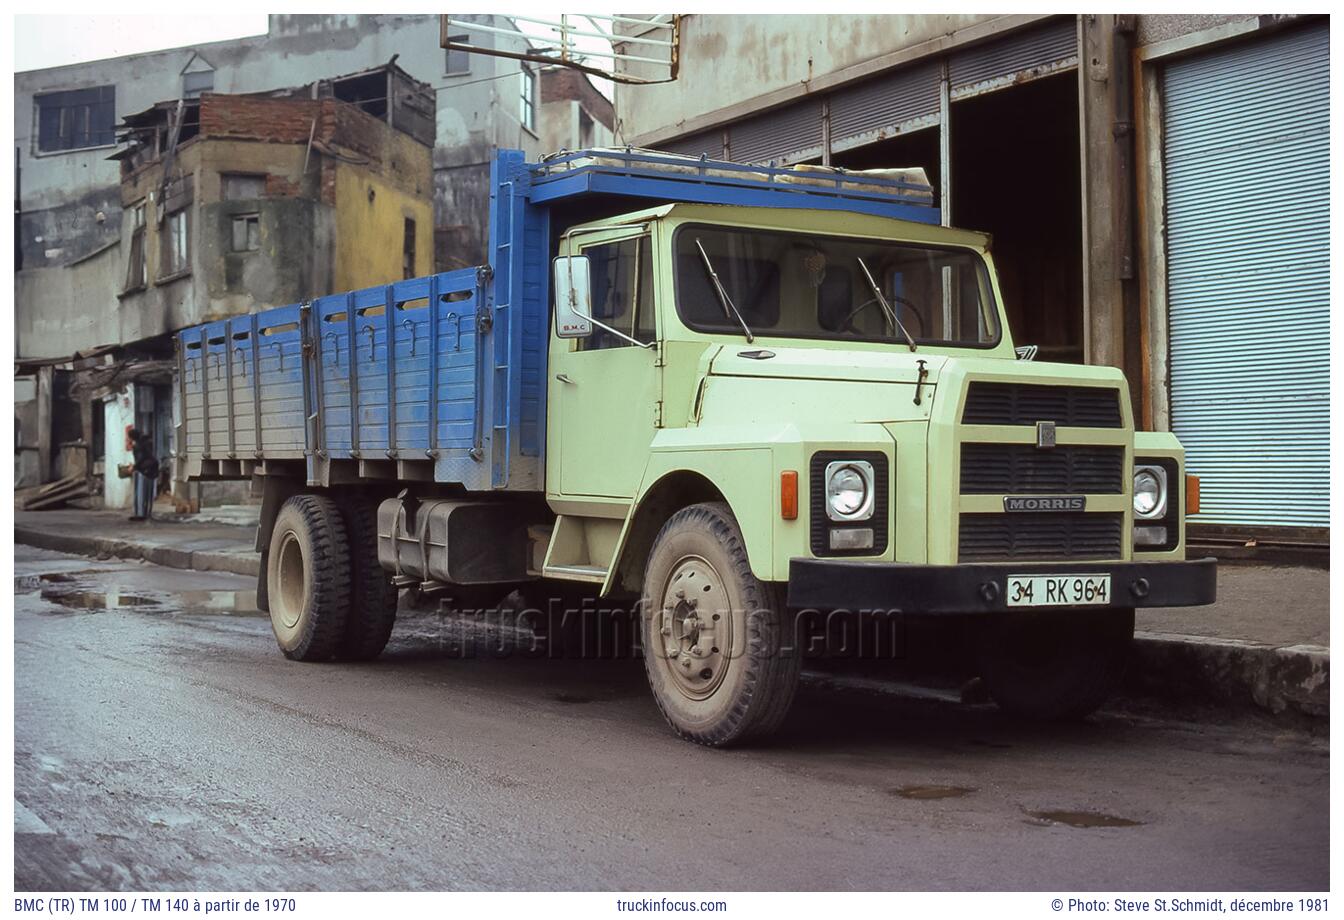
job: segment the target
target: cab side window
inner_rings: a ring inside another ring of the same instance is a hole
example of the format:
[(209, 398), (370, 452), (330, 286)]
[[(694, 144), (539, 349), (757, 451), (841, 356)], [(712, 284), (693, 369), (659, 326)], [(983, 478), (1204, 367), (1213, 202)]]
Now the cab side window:
[[(650, 237), (646, 236), (585, 247), (582, 252), (589, 259), (593, 318), (641, 342), (653, 342), (655, 331), (652, 285), (653, 281)], [(579, 351), (632, 346), (631, 342), (594, 324), (592, 336), (575, 341)]]

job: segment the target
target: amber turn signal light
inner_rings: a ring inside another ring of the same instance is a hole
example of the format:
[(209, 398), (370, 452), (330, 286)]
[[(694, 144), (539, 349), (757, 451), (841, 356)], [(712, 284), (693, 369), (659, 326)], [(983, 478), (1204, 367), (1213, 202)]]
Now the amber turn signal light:
[(781, 517), (786, 520), (796, 520), (798, 516), (798, 472), (791, 470), (781, 471), (780, 484), (781, 506)]
[(1187, 474), (1185, 477), (1185, 512), (1187, 515), (1199, 513), (1200, 507), (1200, 479), (1196, 476)]

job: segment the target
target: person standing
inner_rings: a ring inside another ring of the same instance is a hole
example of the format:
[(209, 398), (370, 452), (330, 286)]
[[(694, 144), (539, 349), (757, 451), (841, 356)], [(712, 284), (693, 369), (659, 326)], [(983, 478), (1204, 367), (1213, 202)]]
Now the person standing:
[(129, 520), (136, 521), (147, 521), (151, 519), (151, 509), (155, 494), (160, 465), (154, 453), (151, 436), (132, 427), (129, 433), (132, 442), (133, 464), (135, 481), (134, 496), (134, 514)]

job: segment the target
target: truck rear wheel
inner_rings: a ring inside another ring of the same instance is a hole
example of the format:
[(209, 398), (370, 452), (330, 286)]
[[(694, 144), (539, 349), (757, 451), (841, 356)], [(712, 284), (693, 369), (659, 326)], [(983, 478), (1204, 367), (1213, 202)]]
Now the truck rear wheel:
[(300, 494), (287, 499), (277, 516), (267, 557), (267, 574), (271, 621), (278, 645), (287, 658), (302, 661), (325, 661), (332, 657), (345, 631), (350, 599), (350, 558), (346, 530), (339, 508), (330, 498), (312, 494)]
[(376, 504), (361, 497), (357, 497), (340, 505), (348, 539), (350, 566), (350, 606), (344, 632), (337, 647), (336, 658), (348, 661), (362, 661), (374, 659), (383, 651), (390, 637), (397, 613), (398, 591), (378, 560)]
[(685, 739), (711, 746), (726, 746), (773, 732), (785, 717), (797, 687), (801, 658), (790, 620), (775, 590), (752, 575), (741, 532), (728, 506), (719, 502), (689, 506), (671, 516), (658, 534), (646, 565), (641, 620), (646, 671), (658, 706), (673, 729)]
[(980, 646), (981, 675), (991, 697), (1005, 711), (1016, 716), (1045, 721), (1061, 721), (1085, 717), (1103, 704), (1120, 682), (1134, 632), (1134, 610), (1130, 608), (1100, 611), (1047, 611), (998, 615), (984, 632)]

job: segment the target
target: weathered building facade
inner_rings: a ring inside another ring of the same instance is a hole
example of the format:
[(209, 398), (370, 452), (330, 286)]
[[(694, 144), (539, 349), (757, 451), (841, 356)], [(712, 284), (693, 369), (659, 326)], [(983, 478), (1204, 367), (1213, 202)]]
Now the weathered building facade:
[[(124, 460), (123, 423), (153, 422), (155, 395), (167, 384), (162, 352), (173, 329), (214, 317), (484, 260), (490, 165), (497, 146), (521, 148), (534, 158), (543, 152), (538, 68), (506, 58), (446, 52), (440, 45), (438, 15), (284, 15), (271, 17), (267, 35), (15, 74), (16, 270), (15, 286), (17, 482), (31, 485), (79, 471), (100, 475)], [(506, 18), (489, 14), (465, 17), (497, 29), (476, 44), (522, 50), (528, 43)], [(60, 428), (58, 390), (73, 380), (85, 415), (72, 434)], [(108, 424), (76, 383), (81, 378), (96, 379), (97, 400), (116, 410)], [(115, 476), (103, 476), (102, 490), (114, 506), (123, 499)], [(180, 99), (183, 113), (178, 137), (170, 137)], [(118, 151), (119, 134), (132, 142)]]
[(119, 291), (122, 342), (145, 339), (218, 318), (426, 273), (432, 270), (432, 169), (429, 143), (339, 98), (300, 98), (207, 94), (181, 112), (191, 132), (166, 149), (162, 137), (170, 132), (175, 108), (163, 105), (128, 119), (131, 139), (122, 156), (121, 207), (131, 218), (123, 222), (124, 279)]
[[(1140, 425), (1177, 432), (1204, 487), (1201, 513), (1192, 519), (1210, 539), (1273, 535), (1286, 540), (1328, 539), (1328, 20), (1323, 17), (1231, 15), (845, 15), (747, 16), (695, 14), (681, 17), (678, 77), (650, 87), (616, 84), (616, 131), (619, 142), (747, 162), (818, 163), (851, 168), (922, 166), (931, 176), (946, 222), (992, 233), (1007, 308), (1018, 342), (1038, 344), (1045, 359), (1111, 364), (1126, 370)], [(1264, 385), (1263, 357), (1267, 349), (1285, 356), (1292, 384), (1282, 393)]]
[[(94, 318), (109, 324), (98, 331), (125, 345), (70, 362), (69, 370), (41, 369), (71, 382), (76, 396), (65, 413), (51, 411), (52, 423), (74, 414), (76, 438), (91, 447), (89, 459), (78, 467), (101, 477), (104, 505), (118, 507), (131, 498), (125, 480), (110, 474), (126, 451), (124, 429), (131, 424), (153, 436), (159, 456), (168, 457), (173, 447), (172, 331), (203, 322), (430, 272), (433, 255), (432, 105), (401, 113), (343, 99), (350, 77), (274, 94), (234, 95), (207, 93), (189, 103), (165, 102), (130, 117), (119, 127), (121, 182), (122, 239), (94, 258), (114, 262), (116, 311), (112, 323), (98, 310), (99, 298), (51, 303), (45, 313), (29, 317), (32, 334), (53, 338), (58, 328), (77, 332)], [(425, 98), (428, 90), (391, 65), (352, 78), (401, 87), (404, 99)], [(52, 475), (73, 476), (78, 470), (62, 461)]]
[[(439, 17), (432, 15), (272, 15), (267, 35), (15, 74), (15, 132), (17, 152), (16, 308), (20, 315), (16, 354), (23, 357), (55, 357), (118, 341), (113, 298), (82, 332), (67, 335), (56, 329), (25, 329), (22, 314), (120, 289), (119, 259), (98, 259), (105, 249), (119, 244), (123, 231), (119, 167), (114, 159), (116, 122), (127, 113), (142, 112), (163, 100), (192, 99), (204, 93), (243, 94), (314, 84), (340, 74), (356, 74), (385, 64), (395, 56), (397, 66), (434, 92), (433, 168), (435, 217), (426, 235), (437, 241), (436, 265), (472, 264), (483, 256), (490, 153), (499, 146), (520, 147), (535, 157), (542, 152), (535, 91), (528, 111), (522, 86), (537, 79), (514, 60), (479, 55), (450, 56), (439, 46)], [(479, 41), (527, 46), (522, 34), (515, 39), (495, 34)], [(507, 30), (512, 26), (501, 16), (472, 17)]]

